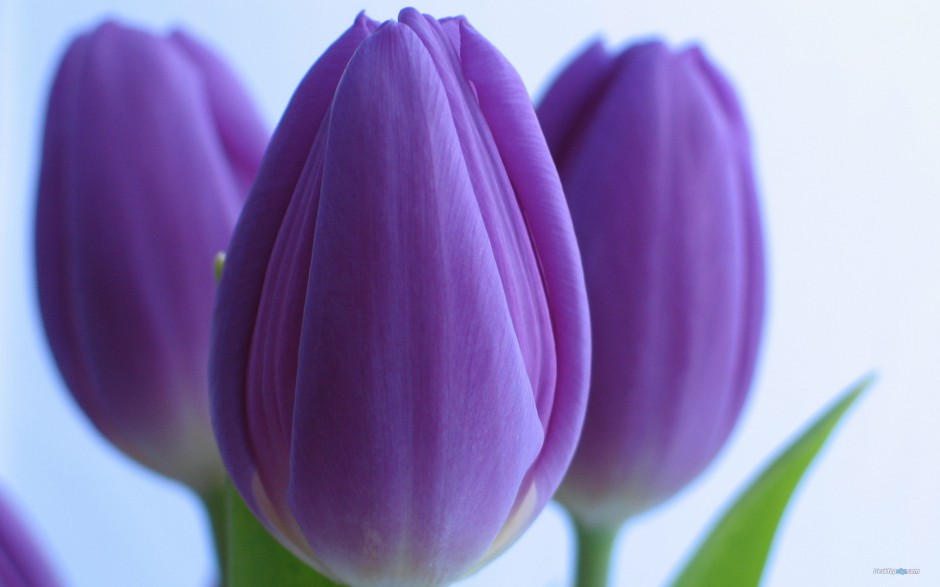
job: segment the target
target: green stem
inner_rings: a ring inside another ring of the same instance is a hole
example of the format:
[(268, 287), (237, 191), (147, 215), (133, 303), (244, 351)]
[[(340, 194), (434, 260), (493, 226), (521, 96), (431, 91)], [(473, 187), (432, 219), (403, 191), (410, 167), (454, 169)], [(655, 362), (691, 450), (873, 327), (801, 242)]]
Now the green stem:
[(576, 587), (607, 587), (610, 570), (611, 555), (617, 532), (616, 530), (591, 528), (575, 520), (575, 526), (577, 538), (577, 569)]
[(210, 521), (220, 576), (220, 587), (229, 587), (230, 583), (228, 559), (228, 524), (229, 510), (225, 484), (220, 487), (200, 494)]

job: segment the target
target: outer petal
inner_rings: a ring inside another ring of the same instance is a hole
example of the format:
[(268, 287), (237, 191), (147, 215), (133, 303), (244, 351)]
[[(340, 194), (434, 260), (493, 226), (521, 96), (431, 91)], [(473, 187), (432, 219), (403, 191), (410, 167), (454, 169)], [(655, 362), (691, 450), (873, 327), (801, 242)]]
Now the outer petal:
[(567, 143), (568, 155), (559, 161), (581, 247), (591, 305), (594, 346), (591, 400), (586, 424), (577, 455), (559, 497), (584, 523), (616, 527), (624, 518), (652, 506), (673, 494), (704, 468), (724, 442), (738, 415), (753, 367), (762, 299), (759, 252), (753, 189), (739, 122), (729, 124), (725, 107), (690, 52), (676, 55), (657, 42), (632, 48), (618, 59), (610, 80), (579, 136)]
[[(577, 244), (558, 175), (524, 86), (515, 70), (495, 48), (463, 19), (456, 19), (460, 27), (460, 55), (465, 75), (473, 87), (517, 196), (517, 202), (523, 213), (539, 263), (554, 333), (557, 365), (556, 386), (550, 414), (542, 416), (546, 431), (546, 439), (530, 473), (535, 499), (527, 505), (518, 524), (526, 526), (550, 499), (561, 480), (577, 445), (585, 412), (590, 359), (590, 334), (587, 301)], [(495, 544), (495, 551), (505, 546), (506, 541)]]
[(730, 432), (737, 420), (751, 386), (760, 344), (766, 300), (766, 274), (761, 215), (754, 171), (751, 160), (751, 143), (744, 113), (735, 91), (727, 79), (711, 62), (699, 47), (691, 47), (687, 53), (705, 80), (709, 83), (723, 110), (726, 122), (734, 134), (735, 156), (739, 166), (739, 182), (744, 209), (745, 241), (742, 248), (745, 259), (745, 296), (743, 337), (741, 342), (737, 378), (732, 387), (733, 396), (730, 409), (726, 413), (726, 426)]
[[(268, 318), (261, 308), (265, 277), (294, 189), (299, 183), (316, 135), (331, 103), (336, 86), (353, 52), (376, 26), (361, 14), (350, 29), (334, 43), (309, 71), (295, 93), (268, 147), (259, 175), (235, 231), (229, 248), (214, 315), (210, 371), (213, 424), (225, 464), (243, 498), (262, 520), (268, 520), (259, 503), (282, 498), (286, 488), (287, 462), (273, 462), (273, 455), (289, 453), (291, 415), (293, 408), (293, 384), (280, 388), (280, 392), (290, 394), (281, 402), (279, 393), (250, 394), (247, 367), (253, 346), (264, 344), (255, 328)], [(294, 305), (285, 304), (285, 339), (299, 341), (300, 313)], [(257, 482), (265, 481), (267, 485), (259, 488), (256, 484), (256, 474), (261, 465), (277, 469), (278, 473), (257, 478)], [(311, 203), (315, 211), (317, 203), (315, 198)]]
[(547, 426), (555, 396), (556, 376), (555, 344), (545, 289), (543, 285), (537, 256), (523, 215), (516, 198), (515, 189), (508, 175), (488, 124), (480, 108), (475, 90), (465, 77), (460, 60), (459, 34), (455, 37), (448, 35), (444, 26), (432, 17), (420, 14), (413, 9), (404, 9), (399, 20), (413, 30), (429, 53), (445, 92), (461, 150), (500, 274), (501, 285), (507, 301), (519, 347), (524, 359), (543, 427)]
[(476, 561), (492, 543), (509, 514), (522, 479), (542, 443), (542, 430), (494, 257), (440, 76), (418, 37), (403, 24), (387, 23), (360, 47), (343, 76), (331, 114), (320, 203), (303, 328), (294, 421), (294, 449), (289, 501), (313, 551), (330, 562), (335, 578), (356, 585), (436, 585), (449, 582)]
[(605, 94), (607, 85), (611, 79), (610, 74), (614, 59), (607, 51), (602, 42), (594, 41), (562, 71), (539, 102), (538, 117), (547, 142), (556, 160), (564, 160), (567, 156), (569, 144), (577, 139), (580, 129), (587, 125), (599, 101)]
[(190, 61), (202, 76), (207, 100), (213, 115), (215, 126), (231, 170), (238, 184), (237, 196), (238, 206), (236, 213), (240, 210), (257, 173), (261, 154), (266, 146), (270, 136), (269, 130), (260, 117), (245, 89), (231, 70), (217, 55), (185, 31), (177, 29), (169, 39)]
[[(209, 340), (209, 316), (215, 289), (211, 269), (214, 253), (225, 248), (242, 198), (219, 135), (201, 71), (183, 53), (164, 40), (108, 22), (75, 43), (64, 60), (50, 98), (37, 217), (37, 259), (40, 302), (53, 353), (75, 398), (105, 435), (144, 464), (199, 488), (217, 481), (221, 469), (208, 421), (205, 375)], [(253, 147), (256, 167), (264, 144), (259, 140)]]
[(61, 584), (57, 577), (8, 501), (0, 496), (0, 585), (7, 587), (55, 587)]

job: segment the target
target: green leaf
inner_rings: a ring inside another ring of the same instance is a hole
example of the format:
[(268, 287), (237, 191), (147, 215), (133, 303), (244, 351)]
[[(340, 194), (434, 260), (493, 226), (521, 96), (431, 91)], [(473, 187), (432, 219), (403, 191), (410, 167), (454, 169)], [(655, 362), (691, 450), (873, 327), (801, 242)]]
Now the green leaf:
[(725, 587), (754, 587), (759, 585), (769, 551), (781, 517), (798, 483), (840, 419), (862, 392), (874, 379), (868, 376), (848, 391), (780, 454), (751, 484), (721, 518), (674, 583), (672, 587), (706, 587), (718, 585)]
[(230, 584), (226, 587), (339, 587), (338, 584), (322, 576), (287, 550), (263, 527), (243, 501), (230, 481), (227, 485), (229, 513), (228, 541), (229, 549), (228, 563)]

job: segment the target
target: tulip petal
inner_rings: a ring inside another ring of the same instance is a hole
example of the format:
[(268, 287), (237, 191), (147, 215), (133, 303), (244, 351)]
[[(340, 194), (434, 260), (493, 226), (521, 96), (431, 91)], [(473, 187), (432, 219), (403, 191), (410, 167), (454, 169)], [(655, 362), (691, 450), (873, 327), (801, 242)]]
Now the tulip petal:
[(232, 193), (238, 196), (237, 205), (234, 209), (234, 217), (238, 215), (257, 172), (258, 162), (258, 145), (266, 145), (269, 137), (269, 131), (258, 115), (253, 102), (226, 63), (185, 31), (177, 30), (170, 37), (170, 41), (190, 58), (190, 63), (200, 71), (205, 88), (206, 100), (210, 105), (217, 131), (231, 168), (235, 174), (238, 187)]
[[(545, 443), (532, 469), (532, 480), (538, 490), (538, 500), (533, 512), (538, 512), (553, 494), (570, 462), (581, 429), (587, 400), (590, 348), (589, 318), (579, 252), (558, 176), (524, 85), (514, 69), (498, 51), (463, 18), (455, 20), (460, 30), (460, 58), (465, 75), (475, 89), (480, 106), (514, 187), (538, 259), (549, 308), (556, 346), (556, 389), (550, 415), (542, 419), (547, 422)], [(527, 487), (522, 488), (520, 499), (524, 497)]]
[[(283, 422), (291, 420), (281, 412), (291, 409), (290, 402), (275, 403), (261, 413), (279, 414), (269, 422), (277, 427), (269, 435), (262, 427), (261, 418), (250, 417), (259, 406), (269, 402), (278, 402), (277, 394), (267, 393), (250, 400), (247, 369), (255, 335), (264, 284), (257, 276), (265, 274), (294, 189), (303, 172), (311, 147), (332, 100), (333, 92), (350, 58), (358, 46), (375, 29), (375, 24), (361, 13), (353, 25), (334, 43), (309, 71), (295, 93), (270, 143), (252, 193), (246, 204), (227, 254), (227, 262), (219, 288), (230, 295), (220, 296), (215, 310), (210, 368), (211, 387), (217, 391), (212, 394), (213, 421), (223, 458), (236, 486), (251, 509), (263, 519), (253, 488), (255, 472), (260, 466), (283, 467), (283, 463), (272, 463), (270, 455), (285, 451), (292, 431), (283, 429)], [(265, 498), (281, 510), (285, 487), (269, 487)], [(286, 335), (295, 339), (299, 336), (300, 315), (295, 315), (293, 330), (287, 329)], [(275, 478), (286, 479), (283, 471)], [(246, 426), (252, 432), (245, 435)]]
[(464, 77), (459, 57), (459, 36), (449, 36), (445, 29), (455, 26), (441, 23), (412, 9), (404, 9), (399, 22), (410, 27), (418, 36), (429, 53), (445, 90), (464, 159), (494, 254), (518, 341), (534, 393), (543, 428), (547, 429), (554, 399), (556, 382), (554, 337), (545, 293), (534, 247), (512, 185), (488, 125), (480, 109), (475, 91)]
[(746, 398), (754, 374), (763, 324), (765, 305), (765, 273), (763, 237), (760, 229), (762, 225), (753, 167), (750, 161), (751, 144), (743, 110), (729, 81), (705, 55), (699, 47), (688, 50), (688, 58), (693, 61), (713, 90), (725, 114), (726, 122), (735, 134), (733, 141), (740, 170), (739, 182), (744, 206), (745, 243), (742, 248), (745, 258), (743, 267), (746, 299), (743, 306), (743, 334), (740, 344), (737, 378), (732, 385), (732, 398), (729, 408), (725, 413), (724, 427), (730, 431), (737, 419)]
[(356, 585), (436, 585), (448, 582), (482, 556), (505, 523), (527, 469), (540, 448), (543, 434), (500, 279), (444, 85), (426, 48), (408, 25), (387, 22), (361, 45), (345, 71), (332, 108), (299, 361), (298, 385), (305, 393), (295, 395), (290, 503), (313, 551), (329, 561), (335, 578)]
[(547, 144), (551, 146), (552, 153), (556, 161), (563, 161), (567, 158), (570, 143), (578, 136), (580, 130), (590, 119), (597, 104), (598, 97), (604, 95), (606, 84), (610, 83), (611, 78), (610, 73), (614, 60), (600, 41), (594, 41), (562, 71), (539, 102), (538, 115)]

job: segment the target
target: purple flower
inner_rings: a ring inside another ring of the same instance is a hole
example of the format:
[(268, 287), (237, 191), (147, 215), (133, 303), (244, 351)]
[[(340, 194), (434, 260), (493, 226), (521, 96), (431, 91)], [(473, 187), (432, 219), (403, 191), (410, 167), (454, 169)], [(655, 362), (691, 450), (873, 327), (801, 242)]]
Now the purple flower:
[(748, 134), (734, 90), (697, 47), (674, 53), (660, 42), (649, 42), (610, 56), (600, 44), (592, 45), (559, 76), (537, 110), (564, 185), (581, 250), (591, 311), (593, 350), (591, 397), (581, 442), (558, 498), (583, 525), (616, 528), (623, 520), (670, 497), (705, 468), (725, 442), (740, 413), (752, 379), (761, 330), (764, 302), (764, 264), (757, 198), (751, 166)]
[(147, 466), (202, 490), (220, 482), (224, 473), (213, 438), (208, 411), (208, 350), (214, 292), (213, 257), (225, 248), (267, 142), (267, 134), (239, 82), (217, 56), (181, 31), (163, 38), (108, 22), (76, 39), (67, 51), (54, 81), (48, 106), (37, 209), (36, 249), (39, 302), (52, 353), (70, 391), (100, 431), (123, 451)]
[(437, 21), (408, 8), (382, 26), (361, 15), (314, 65), (296, 92), (276, 132), (234, 236), (219, 291), (211, 362), (214, 423), (227, 469), (249, 506), (278, 538), (321, 572), (352, 586), (442, 585), (474, 570), (509, 545), (551, 498), (573, 453), (585, 409), (589, 345), (586, 297), (574, 234), (555, 169), (525, 89), (510, 63), (462, 18)]
[(4, 587), (57, 587), (60, 582), (25, 526), (8, 500), (0, 493), (0, 584)]

